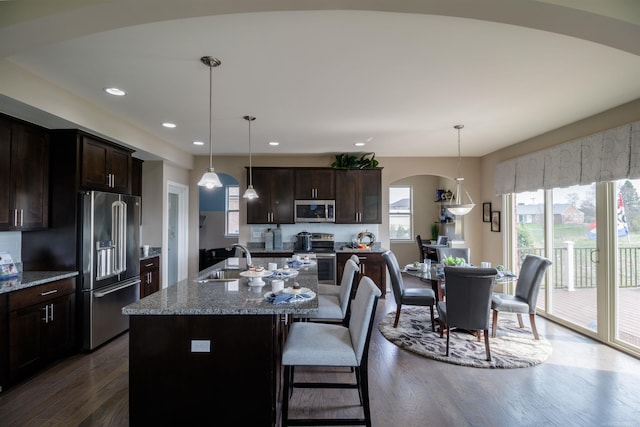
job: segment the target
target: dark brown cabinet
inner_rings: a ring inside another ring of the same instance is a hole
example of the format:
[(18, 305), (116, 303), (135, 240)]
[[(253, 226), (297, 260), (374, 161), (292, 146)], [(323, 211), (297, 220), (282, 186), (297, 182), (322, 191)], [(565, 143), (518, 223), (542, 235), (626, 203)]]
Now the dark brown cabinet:
[(295, 184), (295, 199), (308, 199), (331, 200), (335, 199), (335, 170), (330, 168), (298, 168), (294, 170)]
[(254, 190), (258, 193), (259, 198), (247, 201), (247, 224), (290, 224), (294, 223), (294, 208), (293, 204), (294, 198), (294, 174), (292, 169), (288, 168), (252, 168)]
[[(281, 397), (281, 353), (286, 331), (283, 315), (131, 315), (130, 320), (129, 349), (129, 420), (131, 425), (224, 425), (279, 426), (279, 409)], [(251, 410), (236, 410), (239, 399), (249, 404)], [(149, 396), (154, 396), (154, 405), (149, 404)], [(194, 351), (196, 343), (200, 348)]]
[(140, 277), (141, 281), (140, 286), (140, 299), (160, 290), (160, 256), (154, 257), (140, 260)]
[(132, 158), (131, 186), (131, 190), (132, 195), (137, 196), (142, 196), (142, 168), (143, 160), (141, 160), (136, 158)]
[[(344, 271), (344, 266), (347, 260), (355, 253), (359, 259), (359, 275), (357, 283), (363, 275), (371, 278), (378, 287), (382, 293), (381, 298), (385, 298), (386, 292), (386, 264), (381, 253), (373, 252), (366, 252), (343, 253), (337, 253), (337, 276), (339, 281), (342, 276)], [(352, 297), (354, 297), (357, 286), (352, 289)]]
[(90, 136), (84, 135), (82, 138), (82, 147), (81, 186), (87, 189), (100, 190), (126, 194), (131, 194), (131, 176), (132, 162), (131, 151), (123, 149), (111, 144), (103, 142)]
[(48, 227), (49, 189), (49, 140), (47, 131), (37, 126), (11, 120), (0, 116), (0, 230), (29, 230), (42, 229)]
[(382, 224), (381, 195), (381, 168), (374, 169), (340, 170), (335, 170), (336, 182), (336, 223), (345, 223)]
[(76, 278), (69, 278), (12, 292), (8, 295), (9, 303), (9, 376), (12, 381), (24, 377), (49, 362), (68, 354), (73, 350), (75, 343), (75, 300)]

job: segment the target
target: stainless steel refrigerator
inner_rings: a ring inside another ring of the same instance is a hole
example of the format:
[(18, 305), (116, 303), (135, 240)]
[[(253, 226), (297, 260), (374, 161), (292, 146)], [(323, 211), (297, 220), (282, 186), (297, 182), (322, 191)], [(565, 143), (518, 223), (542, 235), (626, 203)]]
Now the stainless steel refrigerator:
[(122, 315), (121, 308), (139, 299), (140, 217), (140, 197), (96, 191), (82, 193), (81, 210), (81, 254), (82, 284), (83, 338), (83, 349), (91, 350), (129, 328), (129, 317)]

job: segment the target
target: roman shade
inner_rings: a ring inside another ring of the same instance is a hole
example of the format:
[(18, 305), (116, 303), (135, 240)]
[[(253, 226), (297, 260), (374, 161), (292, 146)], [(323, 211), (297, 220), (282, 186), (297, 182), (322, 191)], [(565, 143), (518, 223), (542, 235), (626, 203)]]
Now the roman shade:
[(622, 126), (570, 141), (550, 148), (497, 163), (494, 173), (494, 190), (496, 195), (527, 191), (536, 191), (540, 189), (551, 189), (627, 178), (632, 179), (640, 178), (640, 120)]

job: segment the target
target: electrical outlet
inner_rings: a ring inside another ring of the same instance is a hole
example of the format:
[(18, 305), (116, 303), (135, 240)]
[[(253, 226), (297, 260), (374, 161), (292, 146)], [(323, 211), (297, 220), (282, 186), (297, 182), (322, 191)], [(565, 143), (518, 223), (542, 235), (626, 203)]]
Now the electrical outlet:
[(255, 238), (261, 238), (262, 236), (262, 232), (258, 231), (253, 231), (253, 233), (252, 237)]
[(205, 353), (209, 353), (210, 351), (210, 340), (191, 340), (191, 352)]

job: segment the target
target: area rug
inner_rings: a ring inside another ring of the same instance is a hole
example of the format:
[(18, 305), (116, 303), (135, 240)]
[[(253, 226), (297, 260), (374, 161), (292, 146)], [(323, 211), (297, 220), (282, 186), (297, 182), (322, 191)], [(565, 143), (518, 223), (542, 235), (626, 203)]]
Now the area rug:
[(392, 328), (396, 312), (389, 312), (380, 322), (378, 328), (384, 337), (392, 343), (404, 349), (428, 358), (453, 364), (481, 368), (520, 368), (533, 366), (542, 363), (548, 358), (552, 351), (551, 345), (544, 337), (540, 336), (540, 340), (535, 340), (530, 329), (526, 323), (524, 328), (519, 328), (516, 318), (499, 319), (497, 337), (490, 339), (491, 361), (486, 361), (484, 336), (479, 343), (475, 336), (463, 331), (454, 331), (450, 339), (450, 355), (446, 357), (446, 334), (441, 338), (436, 326), (436, 332), (432, 332), (430, 318), (429, 309), (424, 307), (403, 307), (397, 328)]

